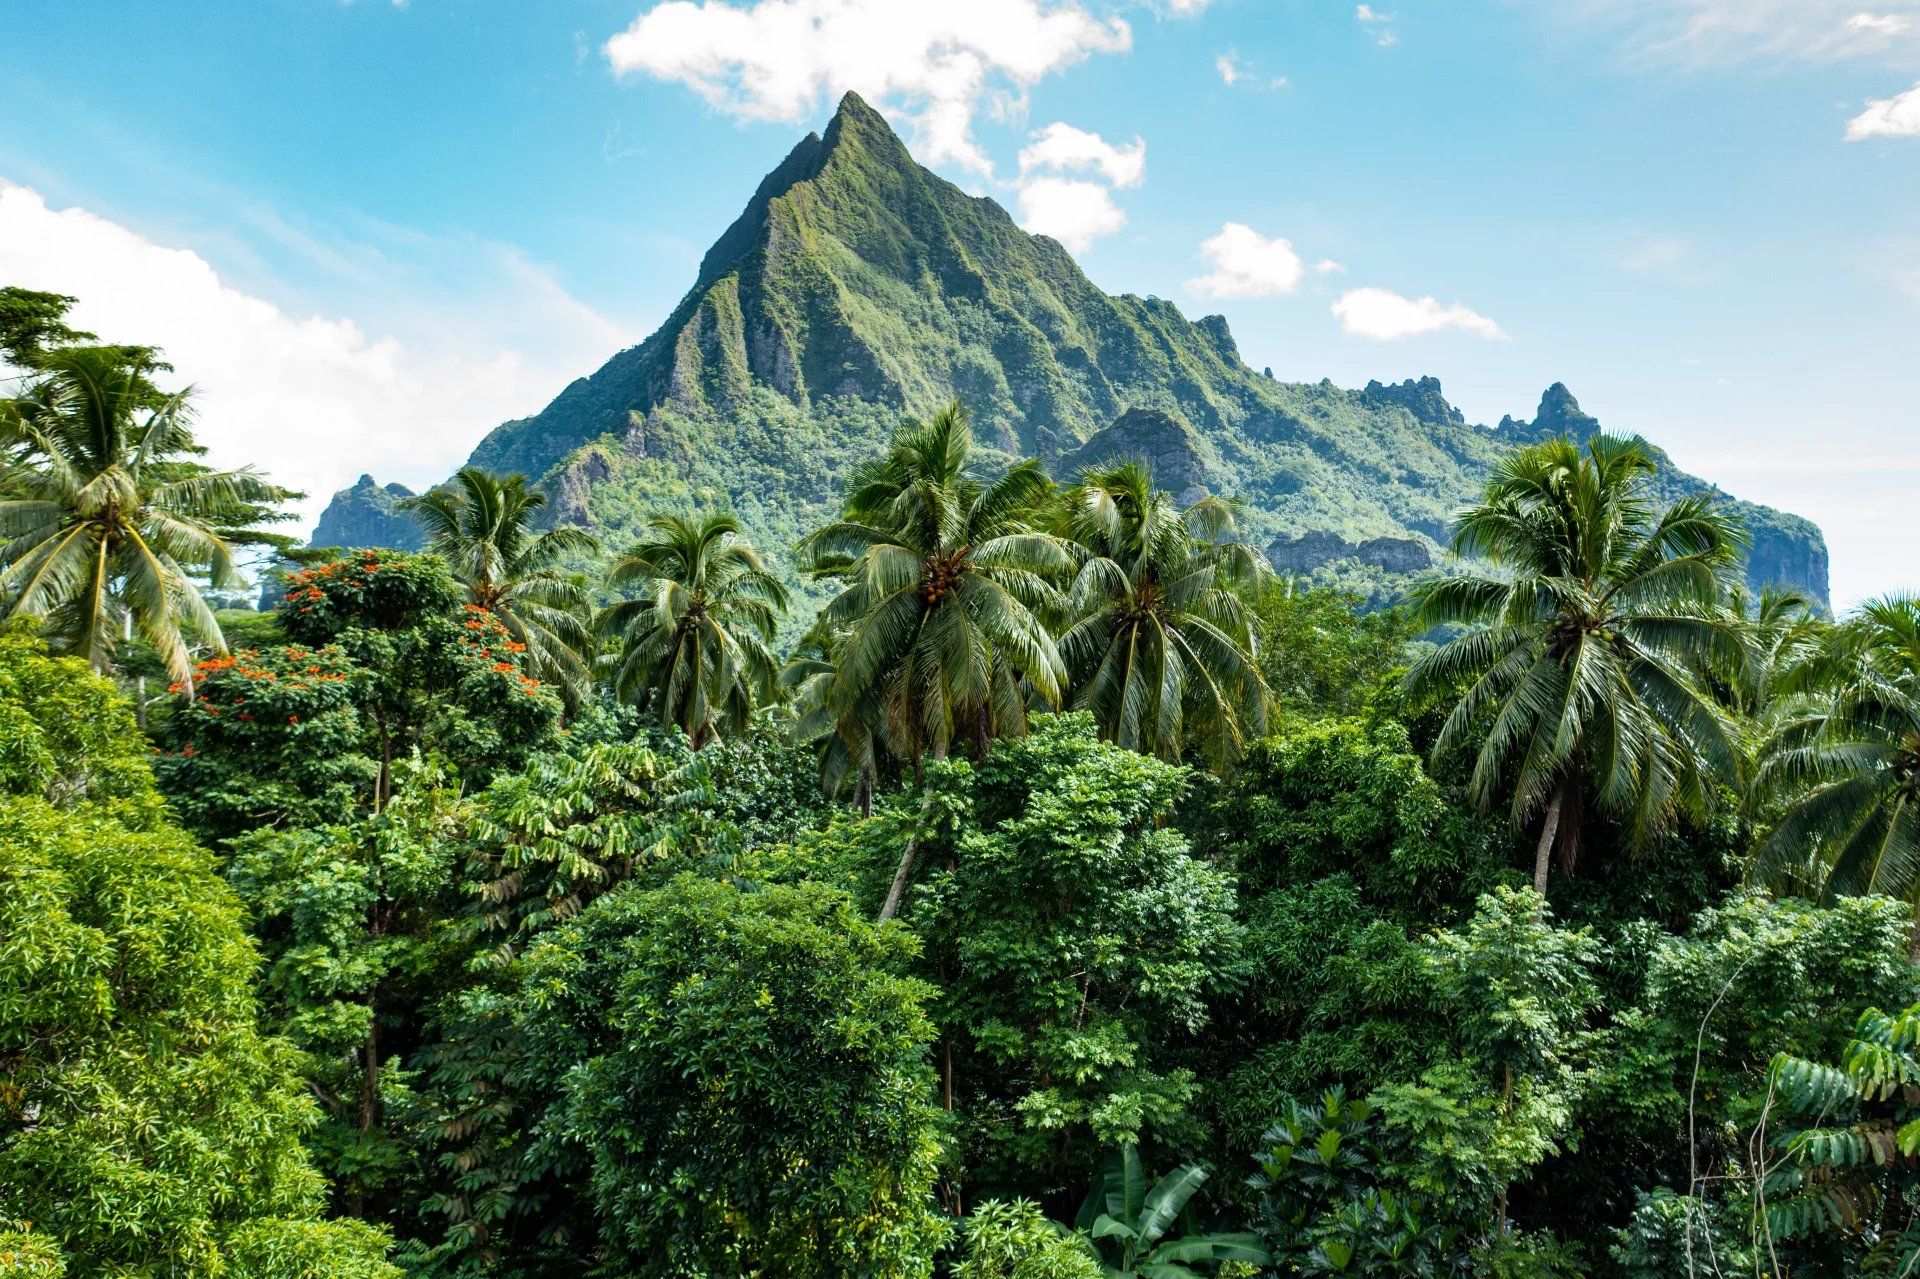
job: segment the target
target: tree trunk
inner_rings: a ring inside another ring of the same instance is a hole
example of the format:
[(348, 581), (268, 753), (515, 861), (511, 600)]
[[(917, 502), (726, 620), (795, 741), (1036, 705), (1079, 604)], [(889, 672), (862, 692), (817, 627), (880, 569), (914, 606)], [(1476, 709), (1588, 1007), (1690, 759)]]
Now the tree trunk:
[(920, 815), (902, 853), (889, 892), (878, 917), (880, 923), (892, 919), (898, 911), (918, 857), (920, 829), (931, 809), (931, 795), (923, 797)]
[(1911, 963), (1920, 965), (1920, 905), (1917, 905), (1913, 921), (1910, 926), (1909, 939), (1909, 958)]
[(1551, 855), (1560, 827), (1565, 786), (1555, 790), (1546, 813), (1539, 842), (1537, 846), (1533, 882), (1534, 890), (1545, 899)]
[[(916, 774), (920, 781), (923, 796), (920, 812), (899, 862), (887, 897), (878, 917), (881, 923), (892, 919), (899, 909), (918, 857), (921, 831), (931, 811), (933, 795), (925, 789), (926, 784), (916, 758)], [(932, 753), (936, 763), (946, 757), (944, 747), (936, 747)]]

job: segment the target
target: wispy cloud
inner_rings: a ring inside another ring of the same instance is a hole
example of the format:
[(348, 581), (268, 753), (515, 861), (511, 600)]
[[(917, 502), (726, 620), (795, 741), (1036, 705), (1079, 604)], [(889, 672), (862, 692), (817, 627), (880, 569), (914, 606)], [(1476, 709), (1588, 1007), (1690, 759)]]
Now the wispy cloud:
[(1230, 88), (1242, 85), (1251, 88), (1269, 90), (1283, 88), (1288, 83), (1285, 76), (1275, 76), (1269, 77), (1256, 74), (1251, 64), (1236, 50), (1229, 50), (1218, 55), (1215, 60), (1216, 72), (1224, 85)]
[(1886, 52), (1892, 43), (1920, 36), (1920, 0), (1890, 0), (1864, 11), (1860, 0), (1512, 0), (1554, 22), (1616, 33), (1632, 57), (1685, 64), (1819, 61)]

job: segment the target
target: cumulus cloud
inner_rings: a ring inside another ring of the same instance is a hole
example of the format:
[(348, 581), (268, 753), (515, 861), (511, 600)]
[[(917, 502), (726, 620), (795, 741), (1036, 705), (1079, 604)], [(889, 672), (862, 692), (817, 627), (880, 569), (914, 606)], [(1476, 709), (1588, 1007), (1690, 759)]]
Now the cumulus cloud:
[(1092, 54), (1123, 51), (1131, 46), (1131, 29), (1121, 17), (1099, 17), (1073, 0), (684, 0), (666, 0), (643, 11), (628, 28), (608, 41), (604, 49), (617, 75), (644, 75), (689, 86), (715, 109), (744, 120), (797, 121), (818, 110), (824, 98), (852, 89), (910, 115), (924, 158), (990, 175), (993, 166), (971, 134), (974, 117), (991, 97), (1021, 99), (1031, 84)]
[(1044, 176), (1025, 181), (1019, 188), (1020, 224), (1030, 232), (1051, 236), (1073, 252), (1084, 252), (1099, 237), (1115, 233), (1126, 225), (1126, 215), (1114, 202), (1110, 189), (1101, 183), (1060, 177)]
[(1198, 295), (1215, 298), (1243, 298), (1269, 296), (1294, 292), (1308, 269), (1288, 238), (1266, 237), (1245, 224), (1229, 222), (1200, 245), (1200, 254), (1212, 268), (1207, 274), (1187, 281), (1187, 288)]
[(1019, 167), (1022, 178), (1039, 171), (1071, 172), (1094, 171), (1115, 187), (1137, 187), (1145, 177), (1146, 144), (1137, 134), (1131, 144), (1117, 145), (1108, 142), (1097, 133), (1084, 130), (1063, 122), (1055, 122), (1034, 135), (1034, 141), (1019, 153)]
[(1889, 99), (1869, 100), (1864, 111), (1848, 122), (1845, 136), (1850, 142), (1876, 137), (1920, 137), (1920, 82), (1912, 88)]
[(14, 285), (77, 296), (72, 322), (108, 340), (158, 345), (175, 368), (177, 381), (196, 386), (197, 431), (216, 465), (256, 464), (274, 480), (309, 493), (299, 509), (309, 525), (332, 493), (365, 471), (418, 484), (444, 478), (487, 430), (506, 417), (535, 410), (569, 381), (633, 337), (569, 296), (548, 274), (516, 252), (496, 245), (465, 245), (468, 269), (492, 300), (418, 318), (418, 335), (369, 331), (353, 318), (297, 313), (230, 284), (197, 252), (164, 245), (80, 207), (52, 208), (35, 190), (0, 181), (0, 278)]
[(1331, 307), (1346, 333), (1379, 341), (1387, 341), (1451, 330), (1469, 332), (1488, 339), (1506, 339), (1508, 335), (1493, 320), (1459, 304), (1443, 305), (1430, 295), (1412, 300), (1382, 288), (1367, 287), (1347, 291)]

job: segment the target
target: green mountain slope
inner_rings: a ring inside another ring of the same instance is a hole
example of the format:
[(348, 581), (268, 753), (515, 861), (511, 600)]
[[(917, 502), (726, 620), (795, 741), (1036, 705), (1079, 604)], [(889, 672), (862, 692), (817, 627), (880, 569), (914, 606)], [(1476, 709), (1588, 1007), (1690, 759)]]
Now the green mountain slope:
[[(982, 437), (1002, 456), (1037, 454), (1061, 476), (1104, 456), (1148, 456), (1169, 487), (1241, 498), (1249, 531), (1284, 567), (1385, 592), (1435, 561), (1450, 511), (1471, 496), (1500, 450), (1562, 426), (1592, 429), (1563, 387), (1550, 390), (1534, 423), (1506, 422), (1494, 430), (1468, 424), (1432, 379), (1356, 390), (1276, 381), (1244, 365), (1223, 316), (1190, 321), (1168, 300), (1100, 292), (1056, 241), (1023, 232), (995, 201), (971, 196), (916, 164), (882, 117), (849, 94), (823, 135), (808, 135), (767, 178), (704, 259), (694, 286), (655, 335), (569, 386), (540, 414), (498, 426), (473, 452), (474, 465), (541, 476), (558, 519), (594, 524), (616, 545), (658, 506), (728, 504), (776, 557), (828, 512), (850, 467), (880, 447), (898, 418), (958, 395), (973, 409)], [(1760, 508), (1747, 509), (1765, 543), (1754, 557), (1755, 576), (1778, 577), (1825, 596), (1825, 547), (1812, 524)], [(1706, 485), (1667, 466), (1664, 483), (1674, 493)]]

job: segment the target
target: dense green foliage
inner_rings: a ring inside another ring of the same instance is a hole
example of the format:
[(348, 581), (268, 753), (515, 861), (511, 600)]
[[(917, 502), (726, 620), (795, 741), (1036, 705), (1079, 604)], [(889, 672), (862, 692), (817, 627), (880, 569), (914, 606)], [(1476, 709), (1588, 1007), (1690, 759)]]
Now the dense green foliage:
[(941, 1143), (924, 1048), (934, 1033), (922, 1007), (931, 992), (901, 971), (913, 947), (904, 930), (871, 925), (844, 894), (819, 883), (751, 889), (684, 875), (655, 890), (609, 896), (530, 953), (525, 980), (530, 1055), (562, 1086), (545, 1128), (582, 1152), (607, 1264), (634, 1275), (925, 1276), (947, 1231), (931, 1200)]
[[(1702, 1265), (1768, 1277), (1900, 1273), (1915, 1254), (1914, 608), (1893, 599), (1839, 624), (1733, 580), (1739, 533), (1717, 502), (1669, 492), (1671, 478), (1634, 446), (1580, 431), (1499, 461), (1483, 501), (1459, 517), (1465, 564), (1425, 594), (1433, 636), (1414, 616), (1275, 580), (1234, 540), (1224, 505), (1156, 489), (1146, 465), (1080, 454), (1089, 465), (1066, 489), (988, 415), (987, 446), (957, 404), (899, 425), (890, 445), (851, 469), (839, 514), (805, 539), (805, 561), (838, 594), (775, 674), (784, 587), (730, 515), (648, 513), (648, 534), (609, 570), (575, 560), (588, 546), (535, 530), (533, 491), (519, 477), (468, 473), (418, 506), (436, 530), (436, 555), (385, 550), (305, 555), (269, 615), (233, 614), (233, 652), (197, 648), (166, 697), (134, 703), (20, 625), (0, 634), (0, 1275), (1248, 1279), (1250, 1275), (1554, 1276), (1698, 1274)], [(0, 337), (48, 362), (75, 337), (58, 330), (61, 300), (0, 294)], [(128, 647), (119, 677), (135, 695), (163, 669), (152, 644)], [(590, 662), (583, 608), (592, 582), (607, 598)], [(1546, 854), (1586, 848), (1545, 898)], [(1192, 488), (1181, 457), (1154, 457), (1164, 480)]]
[(79, 662), (49, 659), (35, 642), (12, 632), (0, 637), (0, 684), (9, 714), (9, 749), (0, 778), (0, 1223), (18, 1223), (0, 1250), (45, 1257), (37, 1272), (83, 1277), (131, 1274), (303, 1276), (322, 1272), (365, 1279), (392, 1275), (380, 1232), (360, 1222), (320, 1222), (324, 1187), (302, 1142), (316, 1116), (291, 1051), (256, 1027), (253, 979), (257, 961), (237, 904), (208, 857), (165, 816), (144, 764), (142, 742), (126, 704)]

